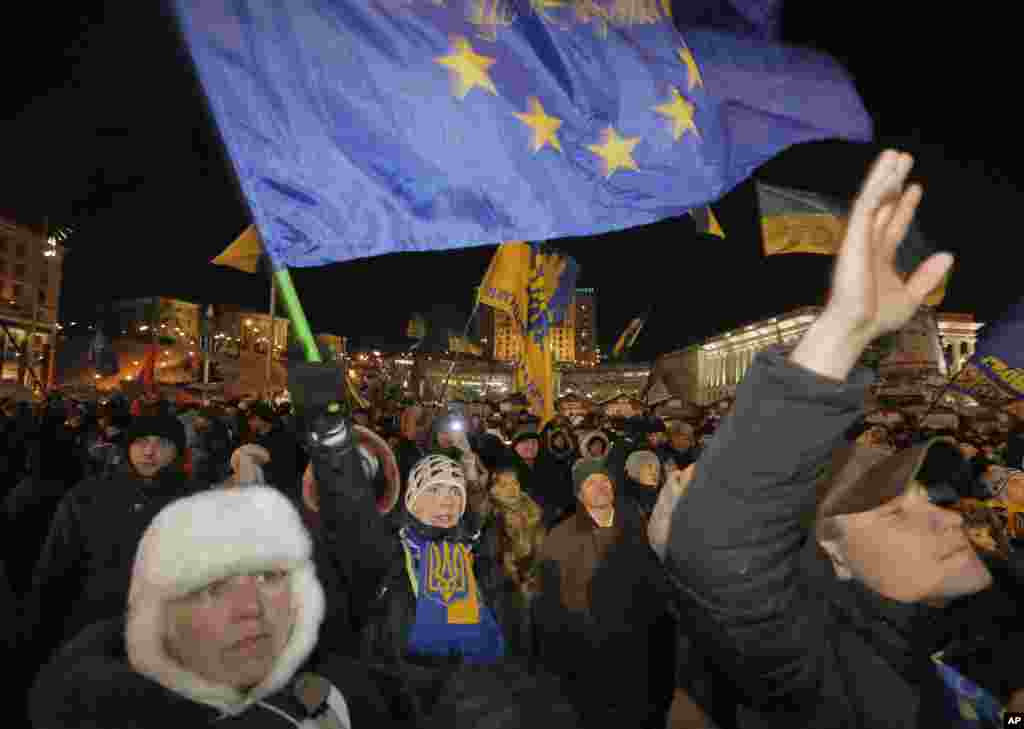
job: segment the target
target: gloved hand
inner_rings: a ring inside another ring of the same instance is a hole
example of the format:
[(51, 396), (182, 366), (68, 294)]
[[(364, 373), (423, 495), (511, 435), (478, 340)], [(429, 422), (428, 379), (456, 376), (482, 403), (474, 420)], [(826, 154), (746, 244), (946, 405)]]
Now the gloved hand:
[(328, 483), (344, 471), (345, 458), (355, 446), (351, 424), (345, 415), (340, 403), (332, 402), (310, 418), (304, 439), (304, 446), (309, 454), (315, 477), (318, 483)]

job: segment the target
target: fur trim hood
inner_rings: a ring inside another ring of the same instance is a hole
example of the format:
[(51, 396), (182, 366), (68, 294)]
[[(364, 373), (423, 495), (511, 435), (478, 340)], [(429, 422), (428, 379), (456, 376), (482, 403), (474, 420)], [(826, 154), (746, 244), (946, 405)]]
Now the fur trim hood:
[[(278, 490), (256, 485), (244, 488), (206, 491), (169, 504), (154, 519), (140, 541), (132, 573), (125, 638), (129, 659), (136, 671), (190, 700), (219, 709), (226, 715), (237, 715), (254, 703), (284, 687), (315, 648), (325, 611), (325, 596), (311, 560), (313, 544), (296, 509)], [(244, 694), (232, 687), (213, 683), (188, 670), (169, 655), (165, 645), (165, 604), (228, 576), (272, 569), (289, 571), (295, 617), (291, 635), (269, 674), (259, 685)]]
[(610, 447), (610, 441), (607, 435), (603, 432), (599, 430), (595, 430), (581, 435), (579, 442), (579, 453), (582, 458), (590, 458), (589, 449), (590, 443), (595, 439), (601, 440), (604, 444), (606, 457)]

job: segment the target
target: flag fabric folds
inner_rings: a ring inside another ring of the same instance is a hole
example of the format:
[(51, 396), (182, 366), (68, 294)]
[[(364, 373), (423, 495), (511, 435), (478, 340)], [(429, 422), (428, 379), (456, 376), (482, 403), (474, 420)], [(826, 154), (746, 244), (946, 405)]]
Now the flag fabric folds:
[(671, 0), (671, 10), (675, 21), (680, 27), (703, 26), (769, 40), (776, 40), (780, 37), (782, 21), (782, 0)]
[(617, 358), (622, 356), (631, 349), (642, 329), (645, 323), (645, 317), (637, 317), (627, 326), (613, 348), (612, 357)]
[(263, 247), (256, 226), (250, 225), (224, 251), (211, 261), (212, 264), (229, 267), (247, 273), (254, 274), (259, 271), (260, 261), (263, 254)]
[(554, 350), (552, 344), (552, 328), (563, 323), (574, 298), (578, 269), (572, 258), (541, 245), (517, 241), (504, 243), (496, 251), (478, 291), (479, 302), (510, 315), (521, 338), (520, 358), (516, 364), (514, 380), (517, 391), (524, 392), (534, 413), (540, 417), (543, 425), (555, 416)]
[(1016, 304), (1000, 319), (987, 325), (980, 331), (974, 353), (961, 373), (957, 375), (954, 387), (989, 405), (998, 405), (1024, 399), (1024, 299)]
[(185, 39), (255, 223), (276, 266), (314, 266), (395, 252), (433, 250), (599, 233), (654, 222), (708, 204), (748, 177), (752, 170), (790, 145), (823, 138), (871, 139), (871, 122), (846, 72), (826, 55), (703, 27), (676, 29), (664, 0), (591, 0), (575, 3), (498, 0), (289, 0), (174, 0)]
[[(817, 193), (773, 186), (757, 182), (756, 187), (764, 252), (765, 256), (800, 253), (836, 256), (843, 240), (849, 204)], [(905, 273), (909, 272), (934, 251), (934, 247), (924, 236), (918, 225), (913, 223), (897, 254), (897, 268)], [(943, 281), (925, 300), (926, 306), (939, 306), (944, 300), (951, 274), (947, 273)]]

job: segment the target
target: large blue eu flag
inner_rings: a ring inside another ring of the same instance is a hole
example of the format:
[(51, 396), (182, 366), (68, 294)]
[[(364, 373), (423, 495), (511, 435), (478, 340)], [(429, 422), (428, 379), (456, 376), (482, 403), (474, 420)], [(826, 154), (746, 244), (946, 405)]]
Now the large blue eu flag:
[(592, 234), (654, 222), (714, 201), (787, 146), (824, 137), (868, 141), (872, 125), (846, 73), (829, 57), (711, 28), (676, 29), (668, 0), (175, 0), (175, 7), (204, 90), (267, 251), (276, 265), (313, 266), (394, 252), (431, 250)]

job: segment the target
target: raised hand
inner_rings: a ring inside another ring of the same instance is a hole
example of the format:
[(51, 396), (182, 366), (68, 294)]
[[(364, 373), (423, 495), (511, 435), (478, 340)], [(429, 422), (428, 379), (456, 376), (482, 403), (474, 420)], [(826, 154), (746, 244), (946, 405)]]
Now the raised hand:
[(924, 262), (905, 280), (895, 266), (896, 252), (906, 233), (922, 197), (920, 185), (905, 186), (914, 161), (909, 155), (890, 150), (883, 152), (872, 167), (854, 204), (844, 241), (838, 256), (827, 311), (833, 317), (870, 340), (887, 332), (898, 330), (909, 321), (927, 296), (940, 283), (954, 261), (949, 253), (935, 253)]
[(928, 294), (939, 284), (953, 263), (951, 253), (932, 254), (906, 280), (895, 267), (896, 252), (908, 229), (922, 196), (921, 186), (905, 184), (914, 160), (908, 155), (886, 150), (876, 161), (866, 179), (851, 212), (846, 234), (837, 259), (828, 304), (791, 355), (792, 361), (823, 376), (844, 380), (868, 344), (882, 334), (900, 329), (911, 319)]

